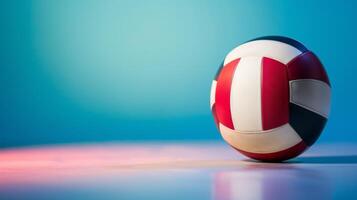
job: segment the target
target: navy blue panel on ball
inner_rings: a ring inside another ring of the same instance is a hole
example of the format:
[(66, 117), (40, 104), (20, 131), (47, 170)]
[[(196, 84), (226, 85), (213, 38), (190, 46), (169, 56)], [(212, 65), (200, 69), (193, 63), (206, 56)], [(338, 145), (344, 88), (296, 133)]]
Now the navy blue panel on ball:
[(217, 80), (220, 73), (224, 65), (224, 61), (223, 60), (217, 72), (216, 73), (214, 80)]
[(292, 103), (289, 104), (289, 108), (290, 114), (289, 113), (290, 120), (289, 118), (289, 123), (291, 126), (303, 140), (308, 146), (310, 146), (317, 140), (321, 133), (326, 123), (327, 119), (324, 117), (302, 107)]
[(293, 39), (287, 37), (281, 36), (266, 36), (262, 37), (256, 38), (252, 40), (249, 41), (262, 40), (270, 40), (279, 41), (290, 45), (293, 46), (298, 49), (302, 52), (305, 52), (309, 50), (304, 46), (304, 45), (297, 41)]

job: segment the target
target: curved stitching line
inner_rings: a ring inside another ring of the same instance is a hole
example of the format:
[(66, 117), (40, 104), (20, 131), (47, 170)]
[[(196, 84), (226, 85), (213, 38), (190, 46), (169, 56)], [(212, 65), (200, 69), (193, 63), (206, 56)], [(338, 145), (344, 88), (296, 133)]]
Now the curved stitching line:
[(285, 124), (275, 128), (267, 130), (263, 130), (251, 131), (242, 131), (244, 132), (240, 131), (231, 129), (227, 127), (221, 123), (219, 124), (223, 126), (226, 128), (231, 130), (232, 132), (242, 134), (256, 134), (267, 133), (272, 132), (278, 129), (288, 125), (290, 126), (290, 124), (288, 123)]

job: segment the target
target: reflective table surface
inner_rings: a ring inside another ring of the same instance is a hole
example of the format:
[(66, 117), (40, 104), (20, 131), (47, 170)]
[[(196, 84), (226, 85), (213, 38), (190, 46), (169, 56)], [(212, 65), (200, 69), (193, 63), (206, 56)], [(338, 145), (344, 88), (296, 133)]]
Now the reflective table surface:
[(247, 159), (222, 142), (208, 142), (177, 142), (107, 143), (62, 145), (4, 149), (0, 150), (0, 199), (149, 199), (215, 199), (220, 200), (243, 199), (343, 199), (357, 199), (357, 144), (317, 144), (298, 158), (284, 163), (263, 163)]

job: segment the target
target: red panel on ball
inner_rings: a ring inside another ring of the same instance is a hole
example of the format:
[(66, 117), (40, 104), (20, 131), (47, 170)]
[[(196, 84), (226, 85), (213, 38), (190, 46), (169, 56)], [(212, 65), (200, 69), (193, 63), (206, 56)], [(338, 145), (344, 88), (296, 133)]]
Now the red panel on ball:
[(288, 123), (289, 119), (289, 88), (286, 67), (284, 64), (272, 59), (264, 57), (262, 60), (262, 70), (261, 79), (262, 77), (261, 86), (261, 95), (262, 117), (262, 124), (263, 130), (267, 130), (275, 128), (287, 123)]
[(289, 80), (306, 79), (316, 79), (324, 82), (330, 85), (330, 83), (326, 72), (323, 66), (319, 60), (312, 52), (308, 51), (296, 57), (287, 64)]
[(235, 149), (246, 156), (257, 160), (269, 162), (277, 162), (290, 159), (295, 157), (299, 155), (307, 149), (308, 147), (302, 140), (301, 142), (285, 150), (277, 152), (271, 153), (254, 153), (241, 150), (236, 148), (232, 146)]
[(217, 117), (219, 122), (228, 127), (234, 130), (234, 126), (232, 120), (230, 105), (230, 100), (231, 86), (234, 73), (240, 59), (236, 59), (224, 66), (219, 75), (217, 79), (217, 82), (215, 98), (215, 109)]

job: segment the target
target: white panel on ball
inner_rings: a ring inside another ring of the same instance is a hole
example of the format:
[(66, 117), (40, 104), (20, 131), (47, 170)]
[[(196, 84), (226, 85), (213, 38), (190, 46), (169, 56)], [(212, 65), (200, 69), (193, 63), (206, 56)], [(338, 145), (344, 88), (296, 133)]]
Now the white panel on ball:
[(253, 56), (260, 57), (266, 57), (271, 58), (280, 62), (286, 64), (290, 61), (297, 56), (303, 52), (294, 47), (288, 44), (282, 42), (270, 40), (255, 40), (257, 41), (252, 41), (241, 45), (232, 50), (226, 57), (224, 61), (224, 65), (238, 58)]
[(216, 89), (217, 81), (215, 80), (214, 79), (211, 86), (210, 99), (210, 108), (212, 109), (213, 104), (215, 103), (215, 99)]
[(265, 131), (257, 132), (253, 134), (251, 133), (238, 132), (227, 127), (222, 124), (219, 124), (220, 131), (223, 138), (226, 142), (237, 149), (253, 153), (272, 153), (282, 151), (287, 149), (301, 142), (302, 139), (289, 124), (286, 124), (277, 128)]
[(261, 96), (261, 65), (262, 57), (245, 57), (240, 60), (233, 76), (231, 87), (230, 100), (230, 104), (232, 119), (235, 130), (242, 131), (262, 131)]

